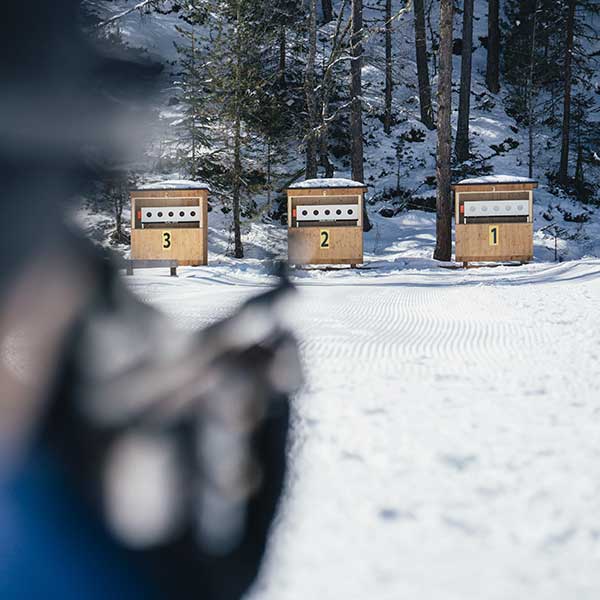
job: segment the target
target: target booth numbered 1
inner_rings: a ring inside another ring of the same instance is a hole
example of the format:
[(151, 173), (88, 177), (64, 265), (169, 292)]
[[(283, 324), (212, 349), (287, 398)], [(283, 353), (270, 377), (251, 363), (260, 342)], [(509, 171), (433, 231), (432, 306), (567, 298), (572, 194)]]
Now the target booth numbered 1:
[(287, 191), (288, 201), (288, 261), (290, 265), (300, 265), (347, 264), (355, 266), (363, 262), (363, 209), (366, 186), (362, 183), (344, 179), (312, 179), (292, 185)]
[(176, 260), (180, 266), (199, 266), (208, 264), (207, 232), (208, 228), (208, 202), (209, 186), (203, 183), (191, 181), (164, 181), (156, 184), (146, 185), (131, 191), (132, 218), (131, 255), (133, 260)]
[(466, 179), (452, 186), (455, 202), (456, 234), (456, 261), (468, 266), (469, 262), (492, 262), (515, 261), (523, 263), (533, 260), (533, 213), (534, 191), (538, 186), (537, 182), (528, 178), (505, 176), (494, 176)]

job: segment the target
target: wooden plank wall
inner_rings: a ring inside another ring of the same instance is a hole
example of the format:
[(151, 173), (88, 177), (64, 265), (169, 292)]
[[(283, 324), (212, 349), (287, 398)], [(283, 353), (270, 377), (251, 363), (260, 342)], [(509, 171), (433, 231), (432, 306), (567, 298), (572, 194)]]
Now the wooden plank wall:
[[(452, 186), (454, 192), (456, 217), (456, 260), (459, 262), (512, 260), (526, 262), (533, 259), (533, 190), (537, 188), (537, 183), (502, 183), (495, 184), (458, 185)], [(527, 200), (529, 204), (529, 223), (492, 223), (460, 224), (460, 204), (469, 200)], [(498, 245), (490, 245), (490, 226), (497, 227)]]
[(498, 227), (498, 245), (492, 247), (489, 243), (489, 232), (491, 224), (472, 224), (456, 226), (456, 260), (460, 262), (483, 261), (521, 261), (525, 262), (531, 260), (533, 256), (533, 223), (504, 223), (493, 226)]
[[(293, 265), (322, 264), (360, 264), (364, 261), (363, 248), (363, 213), (364, 191), (360, 188), (332, 188), (328, 189), (298, 189), (288, 190), (288, 262)], [(358, 224), (349, 226), (345, 224), (312, 223), (299, 227), (293, 227), (292, 210), (299, 205), (306, 204), (322, 205), (333, 204), (355, 204), (359, 204), (359, 214)], [(329, 231), (329, 248), (321, 248), (321, 230)]]
[[(196, 266), (208, 264), (208, 246), (207, 242), (208, 222), (208, 192), (204, 190), (137, 190), (131, 192), (132, 205), (131, 256), (133, 260), (177, 260), (180, 266)], [(136, 226), (136, 212), (139, 207), (198, 206), (202, 213), (202, 220), (199, 228), (187, 226), (183, 224), (173, 224), (155, 225), (150, 228), (142, 229)], [(171, 232), (171, 249), (163, 249), (163, 232)]]
[[(362, 231), (355, 226), (347, 227), (328, 228), (324, 226), (316, 227), (290, 228), (288, 234), (288, 262), (293, 265), (316, 264), (359, 264), (363, 262), (363, 240)], [(321, 230), (327, 230), (329, 234), (329, 248), (320, 248)]]

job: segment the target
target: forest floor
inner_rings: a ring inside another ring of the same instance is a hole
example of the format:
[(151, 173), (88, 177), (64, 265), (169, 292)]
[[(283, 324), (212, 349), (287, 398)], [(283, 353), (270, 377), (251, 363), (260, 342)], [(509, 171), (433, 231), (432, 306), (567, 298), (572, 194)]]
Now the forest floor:
[[(294, 419), (288, 483), (263, 573), (251, 600), (339, 599), (416, 600), (597, 599), (600, 594), (600, 514), (596, 508), (600, 494), (600, 394), (600, 259), (594, 258), (552, 263), (544, 246), (536, 247), (537, 261), (527, 266), (453, 270), (441, 268), (431, 261), (433, 216), (412, 212), (395, 219), (375, 219), (380, 232), (367, 235), (367, 270), (307, 270), (294, 273), (298, 291), (288, 308), (287, 320), (300, 340), (307, 383), (294, 400)], [(213, 254), (214, 266), (183, 269), (176, 280), (163, 271), (141, 271), (128, 280), (133, 290), (146, 301), (170, 314), (182, 328), (199, 329), (230, 313), (239, 303), (270, 286), (264, 240), (279, 240), (269, 244), (274, 256), (286, 238), (280, 229), (256, 225), (247, 261), (237, 263)]]

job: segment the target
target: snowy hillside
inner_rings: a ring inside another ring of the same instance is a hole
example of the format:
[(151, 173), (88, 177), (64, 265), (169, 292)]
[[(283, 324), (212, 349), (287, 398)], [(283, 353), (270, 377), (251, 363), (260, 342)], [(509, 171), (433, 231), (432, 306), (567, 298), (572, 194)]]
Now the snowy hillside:
[[(382, 124), (384, 77), (383, 34), (377, 24), (382, 12), (366, 7), (365, 22), (372, 30), (368, 38), (363, 72), (365, 115), (365, 170), (370, 212), (372, 216), (384, 209), (383, 214), (397, 216), (383, 220), (375, 217), (376, 230), (367, 237), (369, 260), (393, 260), (393, 256), (410, 257), (411, 222), (433, 223), (427, 214), (415, 209), (432, 206), (435, 196), (435, 131), (428, 131), (419, 121), (412, 13), (402, 15), (394, 24), (394, 125), (390, 135), (384, 134)], [(546, 172), (555, 167), (556, 149), (550, 133), (541, 128), (537, 131), (534, 177), (540, 181), (535, 207), (535, 257), (540, 260), (554, 260), (556, 243), (560, 260), (600, 255), (600, 219), (597, 206), (583, 204), (552, 186), (546, 179)], [(471, 132), (473, 161), (466, 164), (476, 172), (486, 168), (491, 173), (527, 176), (527, 131), (519, 129), (504, 109), (505, 88), (495, 97), (485, 89), (484, 75), (486, 51), (479, 39), (486, 35), (487, 0), (476, 0), (475, 7)], [(142, 176), (148, 180), (185, 178), (187, 173), (156, 171), (175, 134), (172, 124), (180, 118), (178, 107), (171, 102), (177, 91), (173, 84), (176, 55), (174, 42), (180, 40), (174, 26), (179, 22), (176, 15), (141, 14), (135, 11), (119, 21), (119, 33), (128, 44), (145, 49), (154, 56), (159, 56), (166, 66), (163, 78), (163, 93), (156, 99), (158, 115), (154, 143), (147, 150), (148, 159)], [(271, 257), (283, 248), (272, 244), (272, 239), (282, 239), (284, 232), (265, 222), (274, 205), (266, 205), (266, 191), (254, 191), (252, 199), (259, 205), (259, 215), (245, 223), (242, 234), (251, 258)], [(210, 219), (212, 232), (210, 239), (213, 260), (229, 262), (225, 256), (229, 244), (222, 239), (230, 228), (230, 213), (222, 216), (221, 207), (227, 196), (219, 195)], [(301, 140), (295, 140), (283, 155), (284, 162), (274, 167), (275, 189), (280, 189), (302, 169), (304, 158)], [(110, 221), (95, 208), (83, 211), (82, 222), (96, 239), (106, 240), (105, 230), (110, 228)], [(89, 0), (104, 18), (131, 8), (132, 2), (123, 1)], [(349, 177), (349, 164), (345, 158), (334, 160), (338, 177)], [(455, 106), (458, 101), (458, 79), (460, 75), (460, 56), (454, 56)], [(266, 169), (261, 153), (254, 152), (247, 159), (258, 169)], [(460, 19), (456, 18), (455, 36), (460, 38)], [(433, 244), (431, 226), (426, 234)], [(452, 121), (456, 127), (456, 110)], [(332, 23), (322, 31), (331, 30)]]

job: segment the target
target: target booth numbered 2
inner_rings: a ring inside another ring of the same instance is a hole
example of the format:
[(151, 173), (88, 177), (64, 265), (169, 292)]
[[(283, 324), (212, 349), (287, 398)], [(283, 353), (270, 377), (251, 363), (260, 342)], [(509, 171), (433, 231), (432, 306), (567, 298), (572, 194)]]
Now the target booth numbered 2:
[(312, 179), (294, 184), (287, 190), (288, 202), (288, 261), (290, 265), (300, 266), (304, 265), (347, 264), (355, 266), (363, 262), (363, 209), (366, 186), (362, 183), (346, 179)]
[(208, 264), (207, 232), (208, 228), (208, 202), (209, 186), (203, 183), (191, 181), (165, 181), (154, 184), (146, 185), (131, 191), (132, 216), (131, 255), (133, 260), (175, 260), (181, 266), (199, 266)]
[(469, 262), (495, 262), (514, 261), (524, 263), (533, 260), (533, 213), (534, 191), (538, 186), (537, 182), (528, 178), (498, 175), (494, 176), (466, 179), (452, 186), (455, 201), (456, 235), (456, 261), (467, 267)]

